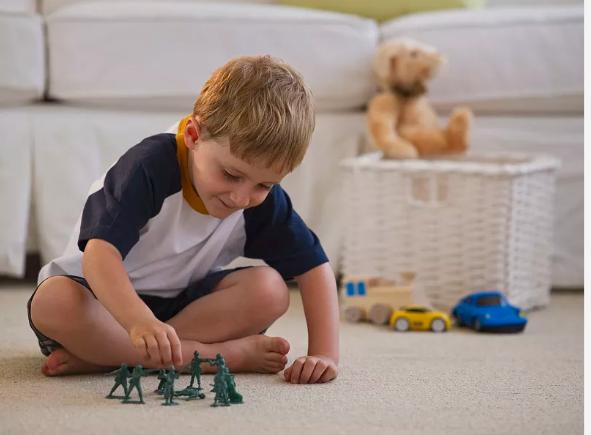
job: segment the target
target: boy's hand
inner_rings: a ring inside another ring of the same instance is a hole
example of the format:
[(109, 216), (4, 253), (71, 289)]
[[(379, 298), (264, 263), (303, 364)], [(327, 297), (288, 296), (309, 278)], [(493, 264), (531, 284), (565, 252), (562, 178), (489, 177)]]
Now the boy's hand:
[(165, 367), (173, 366), (178, 367), (182, 365), (181, 343), (175, 330), (173, 327), (155, 318), (134, 325), (130, 328), (129, 333), (130, 338), (134, 346), (144, 353), (147, 358), (155, 364), (159, 364)]
[(302, 384), (322, 383), (330, 381), (337, 377), (337, 364), (329, 357), (322, 355), (311, 355), (296, 359), (291, 366), (284, 370), (284, 379), (288, 382)]

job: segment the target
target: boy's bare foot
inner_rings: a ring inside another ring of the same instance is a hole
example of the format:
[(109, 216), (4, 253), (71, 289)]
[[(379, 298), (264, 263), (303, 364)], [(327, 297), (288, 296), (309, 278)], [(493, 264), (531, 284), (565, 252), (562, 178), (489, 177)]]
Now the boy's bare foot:
[[(216, 350), (223, 354), (227, 365), (232, 372), (244, 372), (277, 373), (284, 369), (287, 362), (287, 357), (290, 347), (288, 341), (280, 337), (270, 337), (263, 335), (254, 335), (216, 344)], [(41, 370), (47, 376), (60, 376), (70, 374), (99, 373), (113, 371), (116, 367), (101, 366), (83, 361), (63, 348), (58, 348), (49, 355)], [(215, 373), (218, 369), (211, 367), (206, 367), (204, 371)]]
[(271, 373), (277, 373), (284, 369), (287, 362), (287, 353), (289, 352), (290, 346), (286, 339), (279, 337), (270, 337), (263, 335), (254, 335), (221, 343), (223, 348), (222, 352), (227, 365), (232, 372), (248, 372)]
[(111, 367), (101, 366), (89, 363), (78, 358), (63, 348), (58, 348), (50, 354), (41, 369), (42, 373), (47, 376), (58, 376), (70, 374), (96, 373), (112, 371), (115, 368)]

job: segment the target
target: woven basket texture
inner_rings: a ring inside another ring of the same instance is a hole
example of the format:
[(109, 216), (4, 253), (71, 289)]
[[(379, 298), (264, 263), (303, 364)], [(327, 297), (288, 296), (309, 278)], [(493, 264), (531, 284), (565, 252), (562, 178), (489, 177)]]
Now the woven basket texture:
[(549, 156), (515, 155), (486, 155), (449, 159), (395, 161), (382, 159), (380, 154), (374, 153), (346, 160), (341, 164), (344, 172), (344, 196), (347, 202), (346, 231), (342, 262), (344, 275), (374, 275), (396, 280), (401, 272), (414, 271), (417, 275), (416, 285), (434, 307), (449, 310), (466, 294), (482, 290), (498, 289), (504, 292), (511, 302), (525, 309), (545, 306), (549, 302), (555, 177), (559, 162)]

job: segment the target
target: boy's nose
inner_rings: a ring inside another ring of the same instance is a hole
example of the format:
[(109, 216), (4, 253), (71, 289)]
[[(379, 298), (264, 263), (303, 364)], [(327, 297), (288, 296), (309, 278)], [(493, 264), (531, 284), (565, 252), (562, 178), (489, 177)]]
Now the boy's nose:
[(238, 192), (234, 192), (230, 195), (230, 199), (232, 202), (232, 206), (236, 208), (246, 208), (249, 204), (250, 200), (248, 195), (244, 193)]

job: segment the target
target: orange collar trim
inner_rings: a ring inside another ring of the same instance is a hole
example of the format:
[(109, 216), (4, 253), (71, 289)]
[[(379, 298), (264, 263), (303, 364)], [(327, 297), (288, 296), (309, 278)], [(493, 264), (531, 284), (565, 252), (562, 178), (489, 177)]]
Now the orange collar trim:
[(184, 198), (191, 207), (191, 208), (200, 213), (207, 215), (209, 214), (202, 200), (199, 196), (192, 184), (190, 179), (188, 165), (188, 155), (189, 149), (186, 147), (184, 139), (184, 133), (186, 125), (191, 118), (191, 114), (180, 120), (176, 136), (176, 141), (177, 161), (178, 159), (181, 175), (181, 184)]

